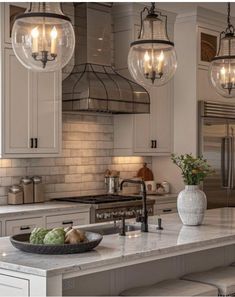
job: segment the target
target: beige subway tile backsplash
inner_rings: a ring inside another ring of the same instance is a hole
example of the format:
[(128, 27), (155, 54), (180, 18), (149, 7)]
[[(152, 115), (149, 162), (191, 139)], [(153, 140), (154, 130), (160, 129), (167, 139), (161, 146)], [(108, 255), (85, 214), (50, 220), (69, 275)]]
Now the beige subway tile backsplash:
[(45, 196), (47, 200), (54, 198), (71, 196), (100, 194), (105, 192), (104, 177), (104, 173), (107, 168), (114, 170), (119, 170), (121, 178), (130, 178), (136, 176), (137, 171), (145, 161), (151, 168), (151, 157), (144, 158), (142, 157), (113, 157), (113, 117), (108, 115), (90, 114), (71, 114), (67, 113), (63, 115), (63, 148), (61, 157), (51, 158), (19, 159), (0, 159), (0, 204), (7, 204), (7, 193), (10, 185), (19, 183), (22, 176), (28, 175), (31, 176), (37, 175), (42, 176), (45, 187)]

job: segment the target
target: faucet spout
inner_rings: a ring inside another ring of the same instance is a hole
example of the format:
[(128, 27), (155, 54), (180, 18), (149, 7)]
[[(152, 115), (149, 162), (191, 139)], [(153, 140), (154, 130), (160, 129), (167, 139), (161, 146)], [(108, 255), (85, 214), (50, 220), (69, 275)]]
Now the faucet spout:
[(138, 219), (141, 223), (141, 231), (144, 232), (148, 232), (148, 219), (147, 202), (147, 198), (145, 182), (143, 180), (127, 179), (123, 179), (120, 185), (120, 190), (122, 190), (125, 183), (140, 184), (141, 186), (142, 205), (142, 214)]

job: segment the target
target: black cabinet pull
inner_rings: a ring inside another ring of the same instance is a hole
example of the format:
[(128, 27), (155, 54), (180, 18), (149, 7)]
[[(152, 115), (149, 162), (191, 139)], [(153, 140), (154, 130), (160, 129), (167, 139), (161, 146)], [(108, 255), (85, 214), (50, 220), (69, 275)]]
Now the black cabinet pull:
[(35, 144), (35, 146), (33, 147), (38, 148), (38, 139), (36, 138), (34, 138)]
[(151, 140), (151, 148), (154, 148), (154, 140)]
[(171, 209), (163, 209), (163, 212), (171, 212), (173, 210)]
[(34, 146), (33, 142), (33, 138), (30, 138), (30, 148), (33, 148), (33, 144)]
[(154, 140), (154, 148), (157, 148), (157, 140)]
[(65, 225), (69, 224), (73, 225), (73, 221), (63, 221), (62, 224)]
[(20, 230), (24, 231), (22, 230), (29, 230), (31, 228), (28, 226), (24, 226), (26, 227), (21, 226), (20, 229)]

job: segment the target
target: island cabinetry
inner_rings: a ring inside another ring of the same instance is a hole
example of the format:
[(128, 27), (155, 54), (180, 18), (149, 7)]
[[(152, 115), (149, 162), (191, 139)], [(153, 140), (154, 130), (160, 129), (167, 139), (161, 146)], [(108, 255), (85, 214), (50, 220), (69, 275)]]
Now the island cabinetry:
[(0, 274), (0, 288), (1, 296), (29, 296), (29, 280), (26, 279), (13, 277), (8, 275)]
[(30, 233), (35, 227), (42, 227), (50, 229), (53, 228), (62, 227), (64, 228), (68, 226), (86, 225), (90, 223), (90, 215), (89, 208), (73, 210), (71, 208), (67, 210), (66, 209), (50, 210), (43, 209), (36, 212), (30, 211), (22, 211), (22, 214), (18, 213), (9, 215), (1, 215), (0, 226), (0, 236), (10, 236), (16, 234)]
[[(129, 156), (134, 155), (151, 156), (168, 155), (172, 152), (173, 138), (173, 90), (174, 86), (173, 80), (166, 85), (158, 88), (145, 87), (150, 95), (150, 114), (122, 115), (114, 115), (114, 154), (117, 156)], [(115, 69), (125, 76), (133, 80), (131, 77), (127, 67), (127, 59), (130, 43), (136, 40), (140, 29), (139, 25), (139, 13), (144, 7), (139, 3), (124, 3), (114, 7), (114, 45)], [(168, 32), (171, 39), (173, 38), (175, 15), (167, 12), (168, 20)]]
[(155, 201), (154, 210), (154, 215), (160, 215), (172, 213), (176, 213), (177, 211), (177, 196), (178, 195), (172, 194), (164, 196), (150, 195), (147, 197)]
[(10, 38), (12, 23), (12, 19), (17, 12), (17, 6), (21, 10), (26, 5), (20, 4), (16, 4), (12, 5), (8, 3), (0, 3), (1, 28), (0, 35), (1, 46), (0, 65), (0, 87), (1, 91), (0, 96), (0, 106), (2, 115), (0, 125), (0, 156), (5, 158), (58, 156), (60, 152), (61, 142), (61, 82), (61, 72), (36, 73), (29, 70), (22, 65), (16, 57), (11, 46)]
[(6, 227), (5, 235), (8, 236), (14, 235), (17, 234), (29, 233), (36, 227), (44, 227), (44, 222), (43, 217), (35, 217), (31, 218), (28, 218), (13, 220), (6, 221), (5, 229)]
[(75, 213), (59, 215), (47, 216), (46, 219), (46, 227), (49, 229), (57, 227), (66, 227), (71, 226), (84, 225), (89, 224), (89, 217), (86, 212), (83, 213)]

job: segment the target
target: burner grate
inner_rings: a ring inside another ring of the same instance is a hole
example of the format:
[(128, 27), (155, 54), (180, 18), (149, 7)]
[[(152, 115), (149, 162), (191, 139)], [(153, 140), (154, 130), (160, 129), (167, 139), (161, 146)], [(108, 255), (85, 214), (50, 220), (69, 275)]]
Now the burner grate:
[(77, 197), (68, 197), (55, 199), (55, 200), (60, 201), (72, 202), (76, 203), (93, 204), (110, 203), (114, 202), (118, 202), (135, 201), (140, 200), (143, 198), (140, 196), (133, 196), (115, 195), (110, 195), (106, 194), (108, 195), (101, 195)]

